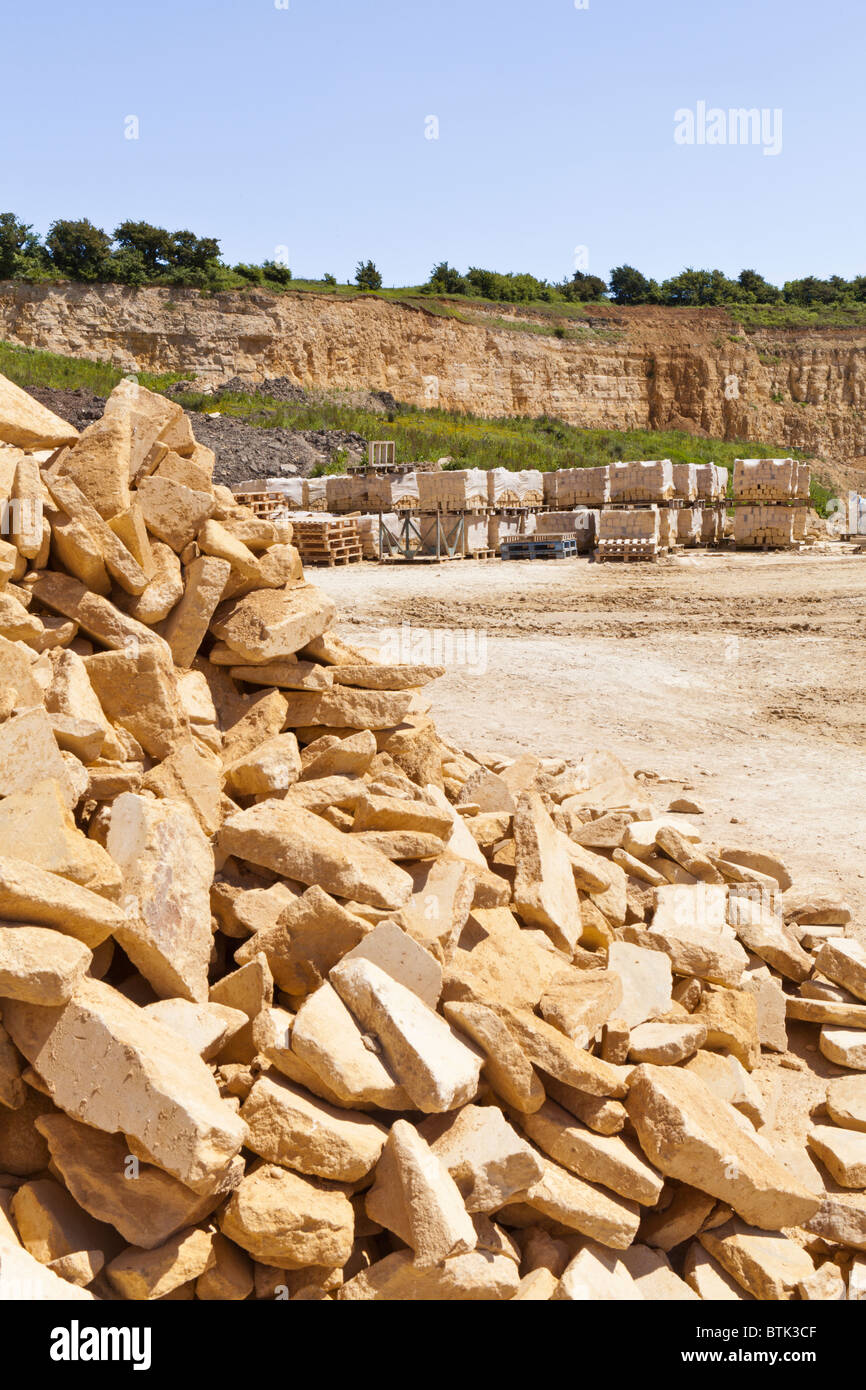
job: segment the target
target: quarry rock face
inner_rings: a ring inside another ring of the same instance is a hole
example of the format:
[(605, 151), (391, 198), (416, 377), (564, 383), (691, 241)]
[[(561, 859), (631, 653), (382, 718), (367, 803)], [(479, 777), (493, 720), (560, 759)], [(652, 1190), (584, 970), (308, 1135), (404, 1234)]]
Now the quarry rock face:
[[(785, 865), (757, 845), (729, 857), (688, 821), (652, 808), (645, 786), (609, 759), (483, 759), (444, 742), (414, 698), (439, 670), (372, 661), (333, 633), (334, 607), (305, 579), (288, 522), (262, 522), (212, 480), (213, 462), (177, 405), (124, 381), (80, 440), (0, 381), (0, 474), (45, 495), (44, 536), (18, 530), (0, 584), (8, 632), (0, 646), (0, 1296), (79, 1300), (578, 1301), (860, 1299), (866, 1286), (866, 958), (838, 905), (797, 900)], [(774, 1124), (773, 1063), (787, 1062), (787, 1024), (810, 1029), (833, 1078), (782, 1134)], [(750, 873), (765, 895), (759, 912), (748, 912), (737, 890)], [(40, 615), (55, 617), (54, 646), (43, 648)]]
[[(465, 323), (365, 296), (350, 300), (318, 296), (223, 293), (203, 302), (195, 290), (149, 287), (130, 292), (117, 285), (32, 285), (14, 280), (0, 285), (0, 338), (27, 346), (110, 361), (125, 371), (178, 372), (216, 384), (236, 377), (250, 386), (266, 378), (282, 376), (307, 389), (385, 390), (409, 406), (430, 407), (430, 383), (434, 382), (438, 407), (463, 412), (469, 399), (479, 415), (551, 415), (581, 427), (613, 429), (685, 429), (721, 438), (776, 438), (831, 456), (864, 453), (864, 434), (852, 403), (865, 378), (862, 329), (795, 330), (760, 328), (745, 335), (723, 309), (593, 306), (595, 321), (580, 341), (563, 341), (531, 332), (501, 331), (483, 324)], [(724, 385), (731, 374), (749, 382), (748, 397), (728, 399)], [(334, 338), (341, 342), (340, 371), (334, 374)], [(69, 426), (57, 439), (69, 443)]]

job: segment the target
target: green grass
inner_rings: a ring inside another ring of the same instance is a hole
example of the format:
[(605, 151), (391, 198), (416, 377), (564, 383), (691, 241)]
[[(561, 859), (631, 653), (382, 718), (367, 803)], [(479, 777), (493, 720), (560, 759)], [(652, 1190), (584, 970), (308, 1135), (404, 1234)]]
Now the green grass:
[[(66, 357), (44, 351), (19, 347), (0, 341), (0, 373), (25, 389), (42, 386), (65, 389), (87, 389), (100, 396), (107, 396), (124, 376), (130, 375), (106, 363)], [(139, 383), (150, 390), (161, 391), (173, 382), (184, 379), (181, 373), (155, 375), (137, 371), (135, 375)]]
[(781, 329), (866, 328), (866, 303), (840, 303), (833, 305), (804, 307), (795, 305), (735, 304), (724, 306), (732, 319), (740, 323), (748, 334), (761, 329)]

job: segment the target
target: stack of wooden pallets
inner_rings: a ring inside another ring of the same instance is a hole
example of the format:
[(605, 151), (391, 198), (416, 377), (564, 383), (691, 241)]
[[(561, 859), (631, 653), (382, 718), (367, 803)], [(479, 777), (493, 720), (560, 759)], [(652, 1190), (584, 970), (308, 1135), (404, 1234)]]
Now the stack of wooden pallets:
[(360, 562), (363, 557), (363, 549), (357, 519), (353, 517), (337, 517), (327, 515), (314, 519), (308, 517), (294, 523), (294, 542), (297, 547), (304, 565), (326, 565), (330, 566)]

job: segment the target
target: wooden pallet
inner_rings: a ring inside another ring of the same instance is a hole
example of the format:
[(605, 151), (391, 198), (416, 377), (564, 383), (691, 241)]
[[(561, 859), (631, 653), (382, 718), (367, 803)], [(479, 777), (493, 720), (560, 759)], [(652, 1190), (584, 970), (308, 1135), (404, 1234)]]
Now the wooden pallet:
[(659, 547), (655, 541), (619, 539), (620, 540), (603, 540), (599, 542), (596, 551), (596, 560), (600, 562), (611, 561), (654, 561), (659, 553)]
[(499, 553), (496, 549), (490, 548), (481, 548), (479, 549), (470, 549), (466, 551), (463, 558), (472, 559), (484, 560), (488, 559), (499, 558)]
[(693, 504), (685, 501), (681, 498), (663, 499), (625, 499), (620, 498), (603, 504), (604, 508), (610, 510), (645, 510), (655, 506), (661, 509), (679, 509)]
[(578, 557), (577, 540), (566, 535), (539, 540), (532, 538), (504, 541), (500, 545), (500, 555), (503, 560), (534, 559), (557, 559)]

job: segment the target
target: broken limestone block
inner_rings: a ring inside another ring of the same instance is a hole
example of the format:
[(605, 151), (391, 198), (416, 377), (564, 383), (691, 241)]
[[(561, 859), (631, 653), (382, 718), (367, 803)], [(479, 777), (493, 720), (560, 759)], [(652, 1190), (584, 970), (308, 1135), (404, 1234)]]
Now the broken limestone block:
[(815, 968), (832, 981), (862, 1000), (866, 1000), (866, 950), (860, 942), (852, 939), (845, 938), (828, 941), (821, 948), (815, 960)]
[(123, 758), (125, 754), (124, 747), (106, 716), (92, 686), (82, 657), (76, 652), (61, 648), (51, 654), (52, 677), (51, 682), (45, 693), (45, 707), (49, 714), (61, 714), (89, 721), (100, 726), (104, 734), (102, 753), (103, 758)]
[(334, 900), (320, 887), (312, 886), (297, 898), (291, 897), (279, 907), (277, 924), (258, 931), (235, 952), (235, 962), (243, 966), (259, 952), (264, 952), (277, 985), (292, 996), (306, 995), (319, 987), (332, 967), (366, 936), (370, 925)]
[(754, 1295), (748, 1292), (714, 1259), (703, 1248), (696, 1239), (686, 1253), (683, 1268), (683, 1276), (688, 1285), (697, 1293), (698, 1297), (705, 1301), (754, 1301)]
[(482, 1058), (455, 1034), (444, 1019), (424, 1004), (420, 998), (369, 960), (356, 959), (342, 962), (330, 971), (330, 981), (363, 1027), (377, 1036), (395, 1075), (418, 1109), (431, 1113), (446, 1111), (473, 1099), (477, 1091)]
[(596, 1183), (642, 1205), (654, 1206), (661, 1196), (663, 1180), (638, 1151), (619, 1135), (605, 1136), (594, 1132), (573, 1118), (556, 1104), (548, 1100), (535, 1114), (519, 1116), (520, 1124), (529, 1137), (551, 1158), (563, 1167), (589, 1181)]
[[(362, 775), (367, 771), (377, 752), (375, 735), (368, 731), (360, 731), (342, 739), (332, 736), (327, 736), (304, 748), (301, 755), (302, 768), (301, 781), (337, 775), (345, 776)], [(297, 661), (295, 665), (306, 665)]]
[(411, 1108), (410, 1098), (377, 1050), (367, 1046), (365, 1035), (334, 988), (326, 982), (305, 1000), (295, 1017), (291, 1032), (291, 1050), (344, 1106), (372, 1105), (387, 1110), (403, 1110)]
[(548, 1269), (540, 1267), (523, 1276), (520, 1282), (518, 1290), (511, 1301), (550, 1301), (559, 1281), (556, 1276)]
[(245, 1126), (222, 1101), (206, 1064), (172, 1032), (146, 1019), (141, 1010), (103, 982), (84, 978), (70, 1003), (58, 1008), (43, 1008), (12, 1001), (4, 1005), (4, 1023), (18, 1048), (45, 1081), (57, 1105), (88, 1124), (111, 1133), (122, 1132), (154, 1161), (201, 1194), (218, 1187), (245, 1138)]
[(757, 1004), (754, 995), (740, 990), (713, 988), (704, 991), (700, 1004), (691, 1017), (705, 1026), (707, 1031), (704, 1046), (710, 1050), (725, 1050), (737, 1057), (747, 1071), (753, 1070), (760, 1060), (760, 1046), (757, 1024)]
[(154, 793), (158, 798), (175, 803), (186, 802), (206, 836), (210, 837), (216, 833), (221, 822), (221, 804), (220, 765), (216, 760), (201, 751), (191, 739), (182, 743), (167, 757), (148, 771), (141, 784), (144, 790)]
[(444, 1260), (473, 1250), (477, 1242), (476, 1231), (464, 1205), (460, 1192), (447, 1167), (413, 1126), (404, 1120), (397, 1120), (393, 1125), (376, 1168), (375, 1180), (366, 1197), (366, 1212), (372, 1220), (392, 1231), (414, 1251), (415, 1263), (420, 1267), (437, 1264)]
[(218, 608), (211, 622), (211, 629), (216, 636), (224, 640), (242, 661), (257, 664), (293, 656), (314, 638), (322, 635), (332, 623), (335, 612), (335, 603), (310, 585), (299, 584), (276, 590), (257, 590), (241, 599), (227, 600)]
[(183, 597), (184, 587), (180, 560), (171, 547), (159, 541), (153, 541), (150, 546), (153, 572), (145, 589), (138, 596), (122, 599), (124, 608), (130, 619), (145, 624), (155, 624), (167, 618), (174, 607)]
[(495, 1255), (476, 1249), (469, 1253), (453, 1257), (435, 1266), (418, 1266), (411, 1251), (398, 1251), (378, 1261), (346, 1282), (335, 1294), (336, 1301), (504, 1301), (513, 1298), (519, 1286), (519, 1275), (514, 1261), (506, 1255)]
[(697, 1019), (689, 1022), (679, 1023), (650, 1022), (639, 1025), (631, 1030), (628, 1043), (628, 1059), (636, 1063), (653, 1063), (659, 1065), (675, 1065), (690, 1057), (700, 1048), (706, 1044), (707, 1030), (704, 1022)]
[(497, 1004), (494, 1008), (504, 1020), (531, 1062), (567, 1085), (594, 1095), (619, 1097), (626, 1094), (627, 1088), (624, 1071), (609, 1064), (580, 1048), (556, 1028), (526, 1010)]
[(253, 750), (236, 759), (226, 767), (224, 777), (227, 790), (237, 796), (269, 796), (288, 789), (299, 778), (301, 767), (297, 739), (293, 733), (287, 732), (266, 741)]
[(848, 1295), (844, 1277), (838, 1266), (831, 1262), (827, 1262), (816, 1270), (814, 1274), (802, 1280), (798, 1287), (801, 1300), (808, 1301), (844, 1301)]
[(539, 1005), (542, 1016), (566, 1035), (579, 1047), (587, 1047), (603, 1024), (616, 1015), (622, 996), (622, 982), (620, 976), (609, 970), (603, 971), (565, 972), (553, 982), (542, 996)]
[(12, 1198), (11, 1209), (20, 1241), (33, 1257), (45, 1265), (80, 1251), (99, 1252), (99, 1261), (116, 1253), (120, 1243), (114, 1231), (95, 1220), (77, 1204), (62, 1185), (53, 1178), (45, 1178), (21, 1184)]
[(186, 568), (184, 593), (163, 626), (162, 634), (169, 644), (175, 665), (184, 668), (190, 667), (207, 632), (211, 619), (222, 596), (231, 568), (227, 561), (205, 555), (197, 558)]
[(119, 907), (102, 896), (65, 878), (18, 859), (2, 856), (0, 860), (0, 918), (9, 921), (27, 922), (47, 927), (74, 938), (93, 949), (124, 924), (125, 916)]
[(102, 517), (71, 477), (50, 470), (45, 477), (53, 500), (74, 521), (85, 527), (102, 557), (107, 571), (119, 586), (129, 594), (138, 595), (147, 587), (149, 577), (121, 539)]
[(524, 920), (538, 925), (550, 935), (555, 944), (570, 952), (575, 948), (581, 933), (580, 906), (566, 838), (556, 828), (537, 792), (525, 792), (518, 799), (514, 820), (515, 864), (514, 903)]
[(210, 890), (214, 869), (213, 852), (188, 805), (184, 801), (158, 800), (127, 792), (113, 802), (107, 846), (109, 854), (121, 868), (128, 899), (126, 920), (115, 932), (115, 938), (161, 998), (183, 998), (204, 1004), (208, 997), (208, 969), (212, 940), (210, 924)]
[(866, 1072), (866, 1031), (858, 1029), (846, 1029), (823, 1026), (819, 1036), (819, 1049), (826, 1058), (838, 1065)]
[(175, 1032), (206, 1061), (212, 1060), (220, 1051), (225, 1040), (246, 1025), (248, 1019), (243, 1012), (220, 1005), (197, 1004), (182, 998), (167, 998), (145, 1006), (143, 1012), (149, 1017)]
[(763, 964), (746, 968), (738, 987), (754, 996), (757, 1008), (757, 1029), (760, 1046), (769, 1050), (782, 1053), (787, 1052), (788, 1042), (786, 1022), (786, 1002), (788, 998), (782, 989), (777, 978), (772, 975), (768, 967)]
[(275, 800), (267, 800), (227, 818), (220, 831), (219, 844), (224, 851), (250, 863), (259, 865), (281, 875), (310, 885), (317, 884), (331, 894), (386, 908), (401, 907), (411, 895), (412, 881), (408, 874), (371, 847), (358, 843), (354, 837), (331, 826), (319, 816)]
[(20, 1246), (0, 1237), (0, 1301), (64, 1301), (81, 1300), (92, 1301), (95, 1297), (90, 1291), (69, 1282), (38, 1262)]
[(749, 1293), (762, 1302), (794, 1300), (801, 1282), (814, 1276), (815, 1268), (811, 1258), (799, 1244), (777, 1231), (758, 1230), (735, 1218), (720, 1228), (703, 1232), (699, 1238), (706, 1251)]
[(0, 1106), (13, 1110), (20, 1108), (27, 1098), (27, 1088), (22, 1078), (21, 1060), (6, 1031), (0, 1022)]
[(723, 847), (719, 851), (719, 856), (733, 863), (758, 872), (775, 880), (781, 890), (785, 891), (791, 887), (791, 876), (782, 861), (769, 852)]
[(666, 955), (638, 947), (623, 941), (614, 941), (608, 950), (608, 970), (619, 976), (622, 984), (622, 997), (616, 1012), (630, 1028), (654, 1019), (668, 1012), (671, 1006), (672, 984), (671, 964)]
[(605, 1189), (586, 1181), (543, 1156), (544, 1175), (537, 1182), (501, 1209), (502, 1222), (512, 1224), (516, 1204), (526, 1207), (603, 1245), (617, 1250), (627, 1248), (634, 1240), (640, 1221), (638, 1205)]
[(452, 1115), (433, 1117), (424, 1121), (419, 1133), (430, 1143), (433, 1152), (445, 1166), (457, 1185), (467, 1211), (472, 1212), (496, 1211), (515, 1194), (527, 1188), (543, 1176), (543, 1164), (536, 1152), (516, 1132), (496, 1106), (477, 1106), (469, 1104)]
[(826, 1103), (828, 1113), (835, 1124), (844, 1128), (866, 1133), (866, 1076), (849, 1076), (830, 1081), (827, 1090)]
[(825, 1194), (818, 1212), (804, 1224), (804, 1229), (832, 1243), (848, 1246), (857, 1250), (866, 1250), (866, 1193), (840, 1191)]
[(79, 941), (43, 927), (20, 925), (11, 926), (0, 923), (0, 996), (34, 1004), (59, 1005), (68, 1001), (92, 960), (91, 951)]
[(64, 798), (62, 786), (52, 778), (34, 782), (27, 791), (13, 793), (0, 801), (0, 854), (31, 863), (38, 867), (57, 874), (106, 897), (116, 900), (120, 895), (122, 880), (120, 869), (103, 847), (80, 831)]
[(620, 1254), (619, 1261), (631, 1275), (641, 1296), (648, 1301), (698, 1301), (698, 1294), (675, 1273), (666, 1255), (645, 1245), (636, 1244)]
[(526, 1113), (536, 1111), (544, 1102), (545, 1090), (532, 1065), (504, 1018), (482, 1003), (452, 1001), (444, 1004), (444, 1013), (448, 1020), (476, 1043), (485, 1055), (484, 1073), (494, 1090), (505, 1102)]
[(568, 1265), (553, 1296), (553, 1301), (642, 1301), (644, 1297), (625, 1265), (608, 1250), (589, 1242)]
[(446, 966), (443, 983), (443, 998), (448, 999), (475, 999), (481, 1002), (501, 1002), (532, 1010), (546, 991), (567, 966), (567, 958), (553, 948), (546, 935), (521, 927), (509, 909), (503, 907), (489, 909), (475, 908), (470, 915)]
[(812, 956), (802, 948), (793, 933), (773, 910), (766, 907), (761, 900), (755, 901), (751, 895), (730, 891), (728, 903), (729, 920), (734, 926), (738, 937), (746, 948), (763, 959), (774, 970), (796, 983), (800, 983), (811, 974), (814, 962)]
[(378, 924), (342, 956), (343, 961), (363, 959), (372, 962), (392, 978), (416, 994), (432, 1009), (436, 1009), (442, 989), (442, 969), (434, 957), (393, 922), (386, 921)]
[(190, 488), (169, 479), (152, 476), (139, 480), (136, 494), (148, 531), (169, 546), (178, 554), (190, 543), (212, 512), (214, 504), (212, 495), (208, 492)]
[(433, 860), (408, 866), (413, 884), (413, 892), (408, 902), (392, 916), (395, 923), (443, 964), (451, 957), (455, 945), (469, 917), (475, 890), (475, 878), (470, 865), (452, 855), (441, 854)]
[(248, 1255), (218, 1232), (212, 1238), (213, 1263), (197, 1279), (195, 1289), (197, 1299), (207, 1301), (244, 1301), (254, 1292), (253, 1264)]
[(284, 1168), (264, 1163), (249, 1171), (218, 1218), (223, 1234), (261, 1263), (284, 1269), (296, 1269), (312, 1265), (341, 1268), (351, 1256), (354, 1233), (354, 1212), (348, 1196), (318, 1180), (305, 1178)]
[(411, 693), (355, 690), (344, 687), (319, 692), (287, 693), (288, 710), (286, 724), (301, 731), (308, 728), (351, 730), (388, 730), (400, 725), (412, 707), (413, 699)]
[(769, 1121), (768, 1107), (761, 1092), (736, 1056), (707, 1051), (700, 1051), (685, 1065), (688, 1071), (699, 1076), (704, 1083), (722, 1100), (732, 1105), (749, 1119), (757, 1129)]
[(833, 1178), (842, 1188), (863, 1190), (866, 1186), (866, 1134), (834, 1125), (818, 1125), (813, 1128), (807, 1137), (808, 1146), (823, 1162)]
[(7, 797), (17, 792), (26, 792), (37, 783), (48, 777), (54, 780), (61, 786), (64, 801), (68, 807), (73, 807), (77, 801), (72, 780), (56, 741), (50, 718), (42, 708), (32, 708), (12, 715), (0, 724), (0, 797)]
[(649, 1245), (668, 1252), (697, 1235), (704, 1227), (716, 1205), (714, 1198), (683, 1183), (676, 1187), (669, 1205), (663, 1208), (647, 1212), (643, 1218), (640, 1230), (640, 1239)]
[(428, 834), (444, 839), (451, 834), (452, 816), (425, 802), (404, 800), (397, 797), (363, 794), (356, 803), (353, 831), (378, 830), (410, 830)]
[(627, 1118), (625, 1109), (620, 1101), (605, 1097), (591, 1095), (564, 1083), (547, 1073), (544, 1078), (544, 1088), (552, 1099), (598, 1134), (609, 1135), (620, 1133), (624, 1128)]
[(210, 1232), (196, 1228), (188, 1228), (177, 1233), (162, 1246), (147, 1250), (130, 1247), (107, 1265), (106, 1274), (111, 1285), (125, 1300), (144, 1301), (162, 1298), (203, 1274), (214, 1263), (213, 1237)]
[(178, 744), (189, 737), (190, 725), (183, 711), (173, 666), (161, 654), (149, 648), (130, 648), (125, 651), (113, 651), (97, 653), (85, 659), (88, 675), (105, 713), (112, 722), (128, 731), (151, 757), (160, 760), (170, 756)]
[(231, 1036), (219, 1054), (219, 1060), (224, 1063), (252, 1061), (256, 1050), (253, 1040), (253, 1027), (258, 1015), (273, 1004), (273, 979), (265, 957), (260, 952), (239, 969), (224, 976), (211, 987), (209, 997), (212, 1004), (224, 1006), (244, 1013), (248, 1021), (246, 1025)]
[(55, 449), (63, 445), (74, 443), (79, 438), (78, 431), (4, 376), (0, 375), (0, 442), (29, 450)]
[(657, 832), (655, 844), (662, 852), (696, 879), (711, 884), (723, 884), (725, 879), (697, 843), (683, 835), (679, 828), (669, 825), (662, 825)]
[(800, 1224), (816, 1211), (821, 1199), (798, 1181), (742, 1128), (737, 1112), (720, 1100), (697, 1075), (684, 1069), (643, 1064), (633, 1072), (626, 1107), (646, 1157), (666, 1176), (681, 1180), (724, 1201), (745, 1220), (768, 1231)]
[(165, 641), (146, 625), (123, 612), (107, 599), (97, 593), (90, 592), (86, 586), (70, 576), (43, 570), (30, 586), (34, 599), (48, 608), (78, 623), (80, 629), (89, 636), (111, 650), (137, 652), (146, 648), (154, 648), (167, 659), (171, 657)]
[(262, 1076), (254, 1084), (241, 1109), (241, 1117), (249, 1127), (248, 1148), (265, 1160), (303, 1173), (348, 1183), (364, 1178), (378, 1163), (388, 1135), (386, 1130), (366, 1115), (333, 1107), (310, 1097), (307, 1092), (279, 1078)]

